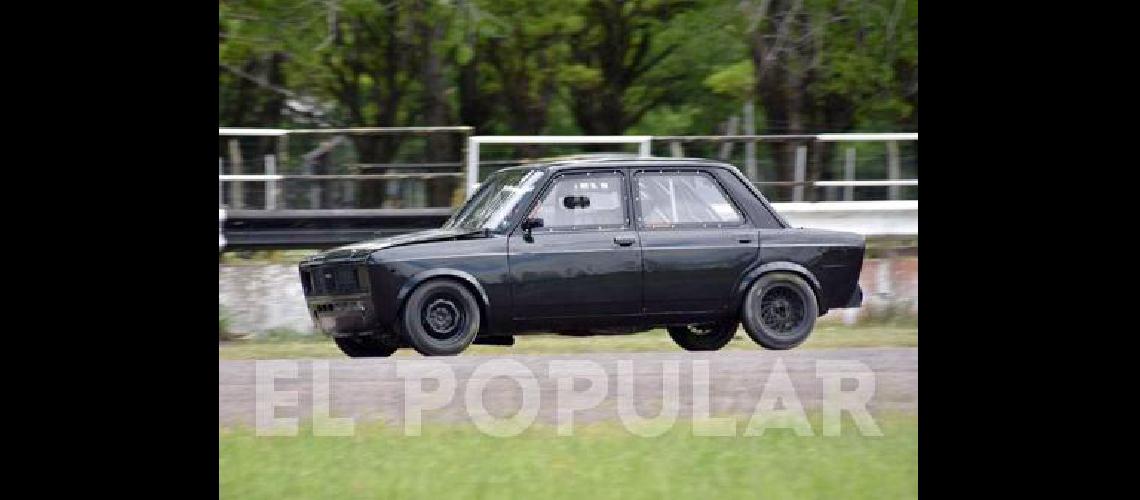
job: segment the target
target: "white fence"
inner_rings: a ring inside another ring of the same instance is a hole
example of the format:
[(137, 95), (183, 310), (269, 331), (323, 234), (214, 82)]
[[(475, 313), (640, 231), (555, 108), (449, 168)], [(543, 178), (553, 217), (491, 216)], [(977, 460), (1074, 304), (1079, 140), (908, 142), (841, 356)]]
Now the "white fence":
[(506, 144), (510, 145), (529, 144), (638, 144), (640, 157), (651, 157), (651, 144), (652, 136), (472, 136), (468, 138), (466, 171), (467, 175), (467, 198), (473, 195), (477, 186), (480, 173), (480, 145), (485, 144)]
[[(280, 183), (292, 180), (338, 180), (351, 181), (374, 180), (426, 180), (441, 177), (463, 177), (465, 182), (460, 186), (469, 198), (479, 181), (481, 166), (511, 164), (504, 161), (482, 161), (483, 145), (558, 144), (608, 144), (637, 146), (637, 157), (650, 157), (654, 142), (668, 144), (672, 156), (683, 156), (683, 145), (698, 142), (733, 143), (796, 142), (793, 180), (757, 181), (755, 172), (746, 172), (757, 185), (792, 185), (792, 202), (774, 204), (777, 210), (795, 226), (846, 230), (874, 236), (894, 236), (917, 235), (917, 200), (899, 200), (900, 188), (918, 186), (918, 178), (901, 178), (899, 142), (918, 141), (918, 133), (870, 133), (786, 135), (706, 136), (472, 136), (472, 127), (398, 127), (392, 128), (318, 129), (293, 130), (277, 129), (219, 128), (219, 135), (229, 137), (232, 150), (237, 137), (276, 137), (278, 142), (278, 155), (264, 155), (264, 174), (224, 173), (225, 158), (219, 158), (219, 203), (224, 209), (223, 184), (265, 182), (264, 210), (290, 209), (279, 202)], [(288, 136), (296, 134), (394, 134), (399, 133), (421, 134), (438, 133), (459, 133), (466, 137), (465, 161), (450, 163), (390, 165), (391, 169), (401, 167), (454, 169), (454, 171), (410, 172), (397, 170), (393, 173), (369, 174), (282, 175), (277, 169), (286, 156)], [(845, 148), (842, 180), (807, 180), (808, 143), (850, 143), (855, 142), (886, 143), (886, 179), (860, 179), (856, 177), (855, 147)], [(843, 201), (804, 202), (804, 190), (809, 187), (843, 188)], [(887, 201), (855, 201), (854, 188), (887, 187)], [(230, 190), (230, 204), (242, 205), (241, 188)], [(749, 162), (749, 170), (755, 170), (755, 161)], [(220, 247), (224, 246), (224, 235), (220, 235)], [(318, 199), (322, 193), (313, 193)]]

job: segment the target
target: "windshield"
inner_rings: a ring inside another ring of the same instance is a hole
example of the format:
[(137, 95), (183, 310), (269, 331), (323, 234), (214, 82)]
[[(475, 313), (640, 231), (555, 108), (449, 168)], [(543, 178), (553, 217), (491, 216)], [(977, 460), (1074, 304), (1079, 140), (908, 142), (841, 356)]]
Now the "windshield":
[(533, 169), (511, 169), (497, 172), (488, 177), (471, 198), (443, 227), (472, 230), (487, 229), (496, 232), (504, 230), (520, 199), (535, 188), (538, 180), (542, 175), (541, 171)]

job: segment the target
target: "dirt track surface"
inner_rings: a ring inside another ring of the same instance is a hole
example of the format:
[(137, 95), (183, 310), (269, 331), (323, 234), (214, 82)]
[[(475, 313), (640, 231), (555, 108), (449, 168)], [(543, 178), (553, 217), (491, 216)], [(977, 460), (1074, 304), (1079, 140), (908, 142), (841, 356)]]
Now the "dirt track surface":
[[(296, 395), (295, 404), (277, 405), (272, 414), (275, 418), (298, 417), (303, 421), (312, 419), (314, 395), (327, 391), (330, 417), (351, 417), (359, 422), (379, 420), (395, 425), (403, 422), (406, 403), (415, 396), (405, 396), (405, 384), (430, 392), (440, 388), (436, 376), (454, 374), (455, 386), (448, 403), (438, 409), (423, 410), (423, 422), (471, 422), (468, 392), (480, 400), (490, 415), (503, 418), (513, 416), (523, 405), (524, 389), (507, 374), (533, 379), (539, 390), (528, 393), (538, 395), (538, 422), (555, 423), (559, 378), (550, 374), (551, 367), (565, 361), (588, 362), (567, 370), (575, 378), (571, 391), (587, 391), (591, 383), (583, 378), (592, 372), (605, 374), (605, 398), (593, 408), (573, 412), (574, 423), (617, 420), (622, 381), (631, 380), (633, 406), (642, 417), (651, 418), (662, 409), (667, 367), (677, 366), (679, 419), (693, 417), (694, 390), (698, 396), (707, 388), (711, 416), (751, 416), (765, 392), (765, 384), (786, 372), (794, 390), (794, 397), (808, 410), (821, 407), (824, 391), (823, 375), (838, 373), (828, 362), (848, 361), (845, 370), (867, 368), (875, 388), (867, 408), (873, 413), (885, 411), (917, 412), (918, 382), (918, 348), (854, 348), (850, 349), (804, 349), (785, 351), (726, 351), (706, 353), (675, 352), (592, 354), (476, 356), (432, 358), (396, 358), (256, 361), (219, 361), (219, 425), (254, 425), (260, 382), (263, 405), (270, 391)], [(271, 381), (266, 375), (271, 367), (291, 370)], [(840, 390), (851, 391), (858, 385), (857, 380), (843, 380)], [(583, 392), (570, 392), (567, 401), (583, 403)], [(628, 363), (633, 377), (618, 376), (622, 366)], [(786, 395), (772, 387), (766, 396)], [(707, 386), (702, 374), (707, 363)], [(258, 363), (264, 375), (258, 381)], [(328, 384), (321, 383), (327, 373)]]

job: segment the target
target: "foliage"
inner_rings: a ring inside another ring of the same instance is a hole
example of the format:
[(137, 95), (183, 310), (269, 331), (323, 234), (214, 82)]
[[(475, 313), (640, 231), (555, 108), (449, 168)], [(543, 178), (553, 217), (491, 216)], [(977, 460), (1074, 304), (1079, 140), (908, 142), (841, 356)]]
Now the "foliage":
[(229, 315), (226, 312), (223, 307), (219, 306), (219, 341), (231, 341), (244, 338), (244, 336), (233, 331)]
[(710, 75), (705, 79), (704, 83), (715, 92), (733, 97), (746, 98), (752, 94), (755, 84), (753, 62), (749, 59), (745, 59), (727, 66)]
[[(755, 101), (758, 133), (917, 129), (917, 0), (394, 0), (383, 2), (368, 0), (222, 0), (219, 7), (219, 114), (222, 127), (472, 125), (482, 134), (712, 134), (750, 98)], [(361, 161), (383, 161), (399, 156), (403, 138), (354, 137)], [(423, 150), (429, 155), (455, 157), (459, 142), (441, 136)]]

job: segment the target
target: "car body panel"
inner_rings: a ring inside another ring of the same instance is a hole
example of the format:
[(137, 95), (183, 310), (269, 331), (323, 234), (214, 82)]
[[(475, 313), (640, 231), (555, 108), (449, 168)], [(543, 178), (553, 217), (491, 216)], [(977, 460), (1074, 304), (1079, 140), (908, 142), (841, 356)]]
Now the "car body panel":
[(631, 230), (610, 231), (554, 232), (536, 234), (529, 238), (521, 234), (513, 234), (508, 241), (508, 255), (513, 303), (512, 318), (521, 321), (560, 318), (566, 320), (581, 318), (586, 321), (608, 317), (639, 314), (641, 307), (642, 283), (642, 251), (637, 245), (623, 246), (615, 243), (615, 238), (637, 238), (637, 233)]
[(501, 236), (459, 239), (388, 248), (372, 253), (369, 258), (373, 286), (372, 294), (381, 311), (378, 315), (383, 325), (391, 325), (395, 323), (401, 305), (414, 286), (430, 278), (449, 276), (469, 284), (485, 307), (484, 322), (490, 329), (500, 328), (509, 324), (509, 307), (511, 303), (507, 269), (506, 238)]
[[(519, 207), (533, 207), (545, 189), (561, 174), (604, 170), (625, 172), (627, 225), (619, 229), (588, 231), (524, 231), (519, 224), (529, 209), (512, 211), (516, 215), (498, 231), (443, 228), (360, 242), (318, 254), (299, 264), (307, 300), (317, 326), (338, 324), (325, 316), (350, 315), (348, 333), (392, 333), (409, 292), (428, 279), (447, 277), (465, 283), (479, 299), (484, 310), (480, 337), (545, 331), (588, 330), (616, 327), (639, 328), (717, 320), (736, 315), (751, 283), (767, 272), (791, 272), (801, 275), (814, 287), (821, 315), (831, 308), (858, 307), (863, 297), (857, 283), (865, 248), (864, 237), (851, 233), (791, 227), (734, 166), (702, 159), (625, 158), (557, 161), (516, 168), (543, 169), (538, 188), (519, 197)], [(712, 176), (745, 220), (733, 227), (653, 229), (638, 227), (635, 180), (638, 172), (696, 170)], [(359, 271), (354, 286), (328, 288), (316, 285), (326, 275), (349, 276), (336, 266), (350, 266)], [(353, 297), (368, 296), (367, 305), (328, 309), (351, 291)]]
[(758, 253), (756, 230), (751, 228), (740, 228), (732, 230), (706, 229), (644, 231), (640, 232), (644, 263), (643, 311), (649, 314), (680, 312), (690, 313), (694, 312), (717, 313), (725, 311), (736, 283), (746, 268), (756, 261)]

